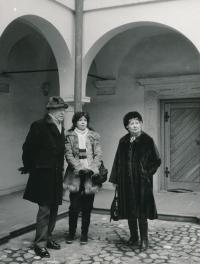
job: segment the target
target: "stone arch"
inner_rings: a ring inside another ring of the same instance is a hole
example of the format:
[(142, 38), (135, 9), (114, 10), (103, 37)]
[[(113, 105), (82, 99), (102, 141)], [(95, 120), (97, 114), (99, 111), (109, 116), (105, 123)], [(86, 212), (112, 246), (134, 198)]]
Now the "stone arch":
[[(7, 30), (11, 24), (18, 20), (21, 21), (37, 31), (45, 38), (52, 50), (56, 60), (58, 69), (60, 89), (60, 95), (64, 97), (73, 94), (73, 91), (69, 89), (73, 89), (73, 61), (68, 47), (66, 42), (63, 37), (57, 29), (52, 23), (45, 19), (41, 17), (34, 15), (25, 15), (12, 20), (11, 22), (4, 30), (1, 37), (2, 43)], [(0, 56), (3, 52), (4, 56), (3, 56), (6, 60), (6, 55), (8, 55), (11, 48), (19, 39), (25, 37), (23, 36), (29, 32), (23, 32), (25, 33), (20, 35), (19, 32), (16, 32), (8, 46), (0, 51)], [(68, 87), (68, 89), (65, 88)]]
[[(0, 183), (2, 187), (0, 194), (5, 194), (11, 192), (22, 190), (28, 178), (20, 174), (17, 170), (22, 164), (21, 157), (21, 149), (31, 123), (35, 120), (41, 118), (44, 114), (48, 97), (54, 94), (59, 94), (65, 98), (69, 94), (73, 93), (73, 86), (69, 82), (73, 82), (72, 65), (72, 59), (66, 41), (58, 29), (47, 20), (37, 16), (31, 15), (24, 15), (10, 21), (4, 29), (0, 39), (0, 77), (1, 91), (0, 103), (1, 109), (0, 118), (2, 125), (0, 135), (2, 146), (0, 153), (0, 164), (2, 168), (2, 177), (0, 177)], [(43, 69), (42, 65), (54, 65), (58, 72), (48, 73), (33, 73), (36, 67), (33, 66), (38, 66), (37, 69)], [(23, 72), (23, 70), (34, 70), (30, 73), (11, 74), (6, 75), (1, 73), (5, 71), (17, 72), (18, 69)], [(45, 62), (48, 61), (47, 55), (51, 55), (53, 63), (48, 64), (40, 63), (44, 57)], [(47, 52), (43, 55), (41, 51), (37, 53), (38, 47)], [(47, 96), (43, 93), (44, 89), (51, 90)], [(36, 45), (38, 38), (44, 46)], [(41, 55), (38, 59), (38, 63), (35, 63), (37, 54)], [(33, 63), (29, 63), (29, 58), (33, 59)], [(26, 52), (30, 47), (30, 53)], [(34, 39), (34, 43), (30, 41)]]
[(125, 31), (136, 28), (141, 28), (147, 26), (155, 27), (163, 29), (170, 32), (170, 31), (176, 33), (180, 35), (190, 42), (191, 44), (197, 52), (199, 52), (198, 48), (195, 44), (195, 41), (191, 40), (188, 36), (179, 30), (166, 24), (158, 23), (150, 21), (142, 21), (140, 22), (136, 22), (128, 23), (110, 30), (108, 31), (104, 34), (98, 39), (95, 42), (92, 46), (88, 51), (84, 58), (83, 85), (82, 84), (83, 90), (83, 95), (85, 94), (87, 75), (92, 62), (98, 53), (108, 41), (112, 39), (112, 38)]

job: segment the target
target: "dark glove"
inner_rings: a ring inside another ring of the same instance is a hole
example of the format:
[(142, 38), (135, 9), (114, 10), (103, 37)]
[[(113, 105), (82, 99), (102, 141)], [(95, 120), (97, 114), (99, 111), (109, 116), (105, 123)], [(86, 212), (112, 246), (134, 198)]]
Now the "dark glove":
[(21, 168), (17, 168), (19, 169), (17, 170), (21, 172), (21, 174), (27, 174), (29, 172), (27, 168), (23, 167), (19, 167)]
[(140, 162), (140, 166), (141, 176), (142, 178), (146, 178), (148, 174), (148, 171), (145, 169), (144, 168), (142, 164), (142, 162)]
[(89, 176), (93, 175), (93, 171), (89, 169), (82, 169), (79, 171), (79, 175), (91, 175)]
[(100, 179), (100, 175), (98, 174), (93, 174), (92, 177), (92, 183), (96, 185), (100, 185), (101, 183)]
[(144, 184), (145, 183), (151, 184), (151, 181), (149, 177), (149, 171), (143, 169), (141, 172), (141, 178)]
[(142, 178), (143, 177), (148, 177), (148, 171), (146, 170), (145, 170), (141, 171)]

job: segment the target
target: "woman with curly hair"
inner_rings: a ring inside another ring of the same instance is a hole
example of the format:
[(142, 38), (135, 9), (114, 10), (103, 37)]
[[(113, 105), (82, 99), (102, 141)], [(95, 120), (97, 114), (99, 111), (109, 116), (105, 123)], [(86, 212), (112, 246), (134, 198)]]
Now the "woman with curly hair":
[(66, 151), (65, 155), (68, 166), (66, 171), (64, 187), (68, 189), (70, 193), (69, 222), (69, 233), (66, 240), (68, 244), (72, 243), (75, 237), (76, 230), (79, 213), (81, 212), (82, 219), (81, 232), (81, 236), (80, 240), (81, 244), (86, 244), (88, 241), (88, 228), (89, 230), (91, 212), (93, 208), (93, 205), (95, 194), (99, 190), (99, 186), (95, 184), (92, 180), (99, 172), (99, 168), (101, 164), (102, 154), (100, 142), (100, 138), (99, 134), (90, 128), (89, 124), (90, 118), (88, 112), (78, 112), (73, 115), (72, 122), (73, 124), (71, 129), (67, 131), (65, 142), (65, 147)]

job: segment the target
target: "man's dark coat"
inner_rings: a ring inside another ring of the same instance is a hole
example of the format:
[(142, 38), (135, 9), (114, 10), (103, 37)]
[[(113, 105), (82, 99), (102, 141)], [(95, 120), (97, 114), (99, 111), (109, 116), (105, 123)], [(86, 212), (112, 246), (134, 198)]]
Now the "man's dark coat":
[(45, 118), (37, 121), (32, 124), (23, 146), (23, 153), (22, 158), (25, 169), (29, 172), (29, 177), (25, 191), (23, 198), (42, 205), (57, 205), (62, 203), (62, 186), (63, 178), (64, 152), (64, 128), (62, 128), (62, 132), (60, 133), (57, 127), (53, 122), (50, 116), (46, 114)]
[[(130, 201), (127, 201), (127, 187), (128, 187), (132, 196), (131, 199), (131, 206), (133, 211), (139, 208), (139, 213), (135, 211), (136, 217), (144, 216), (149, 219), (153, 219), (157, 218), (157, 214), (156, 207), (153, 194), (153, 175), (161, 163), (160, 157), (153, 140), (148, 134), (142, 132), (140, 136), (135, 139), (131, 148), (130, 138), (130, 134), (126, 134), (125, 136), (120, 139), (119, 143), (115, 157), (109, 181), (118, 185), (119, 207), (119, 211), (120, 219), (128, 219), (130, 214), (127, 204), (130, 206)], [(127, 181), (127, 177), (130, 177), (130, 185), (127, 186)], [(138, 182), (135, 187), (134, 182)]]

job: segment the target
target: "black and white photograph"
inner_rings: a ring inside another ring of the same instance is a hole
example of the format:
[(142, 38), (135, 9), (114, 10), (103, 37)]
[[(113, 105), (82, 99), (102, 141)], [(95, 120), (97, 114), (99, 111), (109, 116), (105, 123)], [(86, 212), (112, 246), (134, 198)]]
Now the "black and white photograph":
[(200, 0), (0, 0), (0, 264), (200, 264), (200, 29)]

